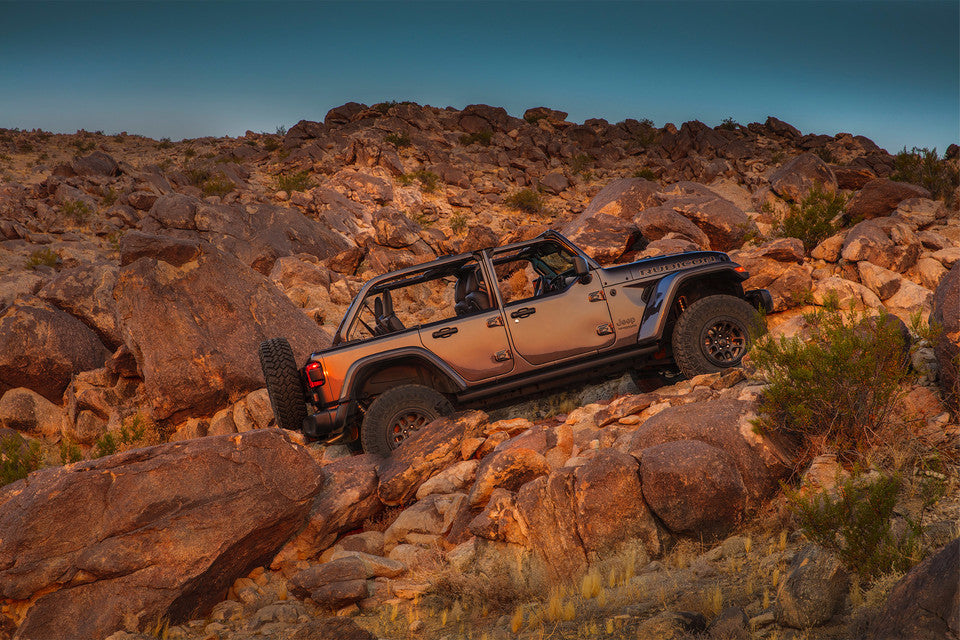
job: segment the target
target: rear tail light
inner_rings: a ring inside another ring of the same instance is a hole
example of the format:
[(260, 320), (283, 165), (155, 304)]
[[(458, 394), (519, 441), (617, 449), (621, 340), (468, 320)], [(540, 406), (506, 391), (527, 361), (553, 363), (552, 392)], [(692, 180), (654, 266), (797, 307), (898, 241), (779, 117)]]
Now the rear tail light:
[(315, 388), (321, 386), (325, 383), (325, 378), (321, 363), (313, 361), (309, 363), (305, 366), (305, 372), (309, 389)]

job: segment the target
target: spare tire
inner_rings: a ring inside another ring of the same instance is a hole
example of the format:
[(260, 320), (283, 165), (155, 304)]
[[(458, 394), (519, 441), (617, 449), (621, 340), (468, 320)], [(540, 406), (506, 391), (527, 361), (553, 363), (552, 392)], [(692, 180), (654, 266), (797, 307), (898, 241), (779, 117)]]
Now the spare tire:
[(290, 430), (301, 430), (303, 422), (307, 416), (306, 403), (298, 368), (291, 346), (285, 338), (274, 338), (263, 342), (259, 345), (259, 358), (272, 408), (278, 427)]

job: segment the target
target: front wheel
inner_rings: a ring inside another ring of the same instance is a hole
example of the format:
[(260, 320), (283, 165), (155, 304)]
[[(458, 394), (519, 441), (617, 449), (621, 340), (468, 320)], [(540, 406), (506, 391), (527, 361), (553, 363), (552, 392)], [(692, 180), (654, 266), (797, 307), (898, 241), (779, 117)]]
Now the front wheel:
[(259, 358), (272, 408), (278, 427), (290, 430), (301, 430), (303, 421), (307, 416), (306, 403), (296, 362), (291, 346), (285, 338), (274, 338), (261, 343), (259, 347)]
[(375, 398), (366, 412), (361, 427), (361, 441), (364, 451), (378, 454), (385, 457), (411, 435), (436, 419), (453, 412), (453, 406), (447, 398), (432, 388), (421, 385), (410, 384), (390, 389)]
[(675, 360), (682, 373), (688, 378), (703, 374), (717, 372), (727, 368), (738, 366), (752, 344), (751, 329), (755, 325), (756, 313), (752, 306), (743, 299), (728, 295), (712, 295), (700, 299), (691, 304), (678, 318), (672, 334), (672, 346)]

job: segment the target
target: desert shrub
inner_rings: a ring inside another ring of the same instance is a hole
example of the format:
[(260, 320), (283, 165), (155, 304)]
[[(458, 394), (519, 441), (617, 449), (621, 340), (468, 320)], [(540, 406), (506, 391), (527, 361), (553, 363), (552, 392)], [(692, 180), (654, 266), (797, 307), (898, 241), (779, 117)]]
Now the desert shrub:
[(371, 109), (378, 111), (380, 114), (385, 115), (388, 113), (390, 108), (399, 104), (396, 100), (391, 100), (382, 102), (372, 105)]
[(634, 140), (637, 145), (642, 148), (646, 148), (656, 144), (660, 139), (660, 132), (649, 118), (645, 118), (639, 121), (640, 127), (640, 131), (634, 135)]
[(208, 196), (222, 196), (234, 190), (235, 186), (233, 182), (225, 175), (221, 172), (213, 175), (203, 182), (200, 187), (203, 193)]
[(892, 532), (892, 517), (902, 485), (900, 476), (879, 474), (875, 479), (854, 476), (841, 481), (835, 492), (820, 492), (806, 497), (787, 492), (791, 510), (803, 532), (811, 541), (836, 553), (845, 566), (868, 582), (882, 574), (907, 570), (922, 558), (922, 530), (919, 524), (908, 520), (910, 526), (898, 539)]
[(644, 167), (633, 172), (633, 177), (647, 179), (645, 180), (655, 181), (657, 180), (657, 176), (651, 169)]
[(459, 139), (461, 145), (468, 146), (474, 144), (478, 144), (482, 146), (490, 146), (492, 139), (492, 132), (488, 130), (468, 134), (463, 134)]
[(164, 137), (156, 144), (156, 148), (161, 150), (166, 149), (173, 147), (173, 143), (169, 137)]
[(534, 124), (540, 120), (546, 118), (548, 114), (540, 112), (525, 114), (523, 119), (530, 124)]
[(922, 186), (931, 192), (934, 197), (946, 200), (948, 204), (952, 204), (955, 189), (960, 185), (960, 176), (957, 163), (939, 158), (936, 149), (919, 148), (915, 147), (908, 152), (905, 148), (896, 155), (894, 162), (894, 170), (891, 176), (892, 180), (907, 182)]
[(528, 213), (538, 213), (543, 211), (544, 205), (542, 198), (538, 192), (532, 189), (524, 188), (508, 196), (504, 201), (507, 206)]
[(24, 265), (29, 269), (35, 269), (41, 266), (46, 266), (55, 268), (60, 262), (60, 257), (58, 253), (48, 248), (41, 248), (32, 252)]
[(107, 207), (111, 206), (116, 203), (119, 195), (117, 191), (112, 187), (110, 187), (103, 193), (101, 201), (103, 205)]
[(404, 132), (400, 132), (396, 133), (392, 133), (385, 136), (384, 140), (398, 148), (406, 147), (411, 145), (411, 140), (408, 134)]
[(411, 173), (401, 175), (398, 179), (399, 184), (407, 185), (411, 184), (415, 181), (419, 182), (423, 191), (429, 193), (436, 191), (440, 181), (440, 177), (436, 173), (426, 170), (421, 169)]
[(183, 168), (182, 172), (193, 186), (200, 187), (204, 182), (210, 178), (212, 174), (210, 170), (201, 166), (193, 165)]
[(278, 136), (285, 136), (287, 132), (287, 128), (283, 125), (278, 125), (275, 130), (275, 134)]
[(62, 464), (64, 465), (73, 463), (82, 460), (82, 454), (80, 448), (68, 438), (64, 437), (59, 444), (59, 456)]
[(278, 138), (274, 137), (267, 137), (264, 141), (263, 146), (266, 151), (271, 152), (276, 150), (281, 147), (281, 142)]
[(305, 191), (315, 186), (306, 169), (292, 174), (281, 174), (276, 177), (276, 184), (278, 190), (290, 193), (294, 191)]
[(582, 153), (571, 158), (570, 165), (571, 171), (576, 174), (582, 174), (586, 172), (588, 168), (592, 166), (594, 159), (590, 154)]
[(720, 129), (732, 131), (736, 131), (740, 125), (732, 117), (728, 117), (723, 120), (719, 126)]
[(137, 413), (122, 424), (118, 431), (108, 431), (95, 441), (91, 454), (92, 458), (98, 458), (135, 448), (156, 444), (162, 440), (154, 425)]
[(95, 142), (91, 140), (81, 138), (71, 142), (71, 145), (74, 146), (78, 154), (82, 154), (93, 150), (96, 146)]
[(843, 460), (857, 460), (875, 444), (882, 443), (893, 436), (890, 425), (901, 385), (909, 376), (904, 340), (897, 322), (882, 312), (879, 319), (869, 319), (858, 313), (841, 313), (834, 297), (823, 309), (806, 316), (811, 332), (808, 338), (766, 338), (758, 341), (751, 355), (761, 375), (769, 384), (760, 400), (757, 426), (760, 430), (785, 433), (799, 445), (798, 468), (823, 450), (835, 451)]
[(87, 220), (93, 212), (92, 208), (87, 204), (79, 199), (65, 202), (61, 206), (62, 213), (77, 223), (81, 223)]
[(826, 190), (821, 184), (816, 184), (801, 200), (799, 204), (791, 203), (789, 212), (778, 225), (774, 235), (781, 237), (790, 237), (800, 239), (803, 243), (804, 249), (808, 252), (837, 231), (839, 226), (836, 221), (843, 212), (847, 199), (842, 193)]
[(459, 213), (461, 214), (455, 214), (451, 217), (450, 222), (450, 227), (453, 232), (458, 234), (465, 231), (467, 227), (467, 220), (465, 214)]
[(0, 487), (24, 478), (31, 472), (39, 469), (42, 464), (42, 453), (39, 443), (35, 442), (25, 444), (22, 438), (15, 434), (12, 434), (0, 439)]
[(196, 154), (196, 150), (192, 147), (187, 146), (183, 151), (183, 154), (185, 158), (191, 158), (195, 156)]

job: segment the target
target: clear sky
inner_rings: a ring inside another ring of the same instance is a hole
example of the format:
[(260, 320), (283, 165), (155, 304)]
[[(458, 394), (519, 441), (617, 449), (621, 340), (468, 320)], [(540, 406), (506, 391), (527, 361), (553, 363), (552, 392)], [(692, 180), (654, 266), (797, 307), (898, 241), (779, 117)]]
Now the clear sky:
[(527, 107), (543, 105), (568, 111), (571, 120), (649, 118), (659, 125), (697, 119), (714, 126), (729, 116), (744, 124), (774, 115), (807, 132), (864, 134), (893, 153), (904, 146), (936, 147), (941, 151), (960, 138), (960, 2), (718, 2), (291, 2), (0, 2), (0, 127), (41, 128), (63, 133), (83, 129), (178, 138), (274, 130), (302, 119), (321, 120), (329, 108), (351, 101), (411, 100), (440, 107), (484, 103), (501, 106), (519, 117)]

